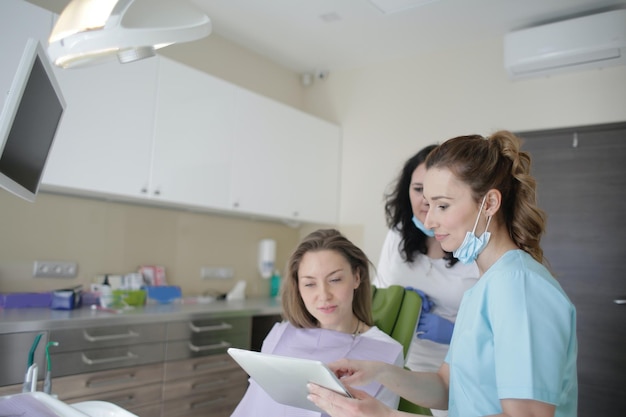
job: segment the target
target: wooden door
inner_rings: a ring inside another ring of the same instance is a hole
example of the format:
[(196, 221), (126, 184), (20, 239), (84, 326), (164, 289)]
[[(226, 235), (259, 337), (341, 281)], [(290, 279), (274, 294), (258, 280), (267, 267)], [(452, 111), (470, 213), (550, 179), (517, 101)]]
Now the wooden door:
[(553, 272), (577, 308), (579, 417), (590, 417), (621, 414), (626, 410), (626, 305), (619, 302), (626, 297), (626, 177), (626, 123), (547, 131), (518, 133), (524, 140), (523, 148), (532, 154), (532, 171), (538, 182), (538, 204), (548, 213), (547, 233), (542, 240), (542, 246)]

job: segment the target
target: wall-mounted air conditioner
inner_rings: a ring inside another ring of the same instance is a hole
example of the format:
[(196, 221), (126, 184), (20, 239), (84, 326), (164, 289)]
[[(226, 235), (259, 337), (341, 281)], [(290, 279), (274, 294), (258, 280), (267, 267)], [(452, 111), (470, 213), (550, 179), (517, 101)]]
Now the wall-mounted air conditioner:
[(505, 67), (511, 79), (548, 75), (566, 71), (579, 70), (622, 64), (626, 64), (626, 10), (622, 9), (576, 18), (512, 32), (506, 35), (504, 41), (504, 59)]

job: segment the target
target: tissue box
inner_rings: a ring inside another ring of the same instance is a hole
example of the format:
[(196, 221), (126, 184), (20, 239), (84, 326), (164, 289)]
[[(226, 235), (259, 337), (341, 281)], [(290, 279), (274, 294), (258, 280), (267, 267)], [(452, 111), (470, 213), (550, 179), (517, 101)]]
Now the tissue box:
[(47, 308), (51, 306), (52, 292), (42, 292), (40, 293), (16, 293), (0, 294), (0, 307), (7, 309), (8, 308)]
[(147, 286), (146, 288), (148, 300), (148, 303), (155, 304), (155, 303), (166, 304), (174, 302), (182, 297), (182, 292), (180, 286)]

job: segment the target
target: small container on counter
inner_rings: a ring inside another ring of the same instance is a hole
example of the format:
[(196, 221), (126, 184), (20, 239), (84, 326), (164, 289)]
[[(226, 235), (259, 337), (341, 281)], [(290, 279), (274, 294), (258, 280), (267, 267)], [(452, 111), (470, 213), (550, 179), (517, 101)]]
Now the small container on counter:
[(274, 271), (271, 277), (270, 284), (270, 297), (278, 297), (280, 293), (281, 278), (280, 274), (278, 270), (274, 270)]

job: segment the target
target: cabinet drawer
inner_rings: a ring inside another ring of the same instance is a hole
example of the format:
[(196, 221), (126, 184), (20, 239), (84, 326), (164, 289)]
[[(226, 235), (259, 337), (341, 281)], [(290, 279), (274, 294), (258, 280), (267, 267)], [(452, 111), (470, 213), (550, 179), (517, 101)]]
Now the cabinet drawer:
[[(8, 395), (12, 395), (21, 393), (23, 387), (22, 383), (18, 384), (10, 385), (0, 387), (0, 397)], [(37, 390), (42, 392), (43, 388), (42, 381), (39, 381)]]
[(103, 370), (120, 368), (153, 363), (162, 362), (165, 356), (164, 353), (165, 345), (162, 341), (158, 343), (134, 345), (111, 348), (86, 350), (62, 353), (51, 355), (52, 369), (52, 376), (56, 377)]
[(216, 355), (197, 358), (184, 360), (166, 362), (164, 380), (166, 382), (182, 378), (188, 378), (227, 370), (230, 371), (241, 370), (240, 366), (227, 354)]
[(163, 404), (163, 416), (172, 417), (226, 417), (230, 416), (243, 396), (247, 388), (247, 384), (239, 386), (241, 387), (232, 387), (211, 391), (211, 395), (203, 394), (195, 395), (174, 400), (166, 401)]
[(200, 318), (184, 321), (171, 323), (168, 325), (167, 338), (169, 341), (178, 340), (195, 340), (199, 341), (214, 340), (224, 337), (230, 334), (239, 333), (250, 334), (252, 321), (250, 317), (246, 316), (241, 317), (205, 318)]
[(189, 358), (220, 354), (224, 354), (229, 347), (235, 347), (245, 349), (249, 348), (250, 342), (248, 334), (237, 334), (233, 335), (225, 335), (225, 337), (213, 338), (209, 340), (193, 341), (176, 341), (167, 343), (167, 350), (166, 357), (168, 361)]
[(161, 384), (157, 382), (149, 385), (139, 386), (129, 388), (121, 390), (102, 393), (85, 396), (64, 401), (71, 403), (86, 401), (103, 401), (115, 404), (131, 412), (135, 409), (148, 405), (157, 404), (161, 403), (162, 393), (162, 388)]
[(159, 363), (153, 365), (127, 368), (93, 373), (88, 373), (52, 379), (52, 386), (53, 392), (58, 394), (60, 399), (63, 400), (87, 397), (100, 398), (99, 394), (112, 391), (124, 390), (151, 384), (160, 384), (163, 376), (163, 364)]
[(204, 394), (206, 398), (212, 398), (214, 392), (229, 388), (238, 389), (243, 386), (247, 386), (248, 376), (242, 369), (236, 370), (229, 369), (224, 371), (171, 381), (167, 382), (164, 387), (163, 397), (164, 401), (175, 400), (187, 396)]
[(165, 340), (166, 327), (161, 323), (156, 324), (126, 325), (92, 327), (81, 329), (77, 329), (55, 330), (50, 332), (50, 340), (58, 342), (60, 344), (54, 347), (53, 353), (64, 352), (88, 349), (120, 346), (159, 341)]

